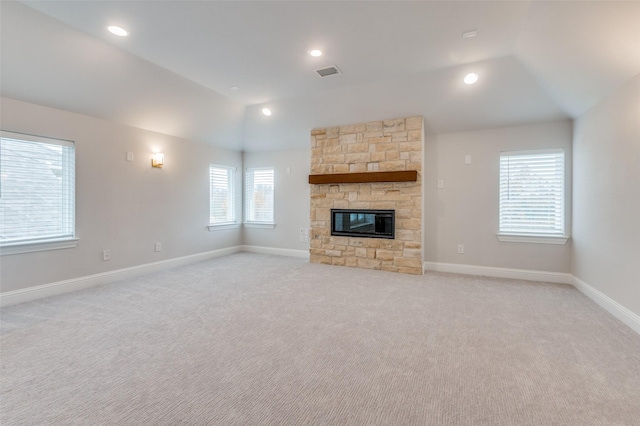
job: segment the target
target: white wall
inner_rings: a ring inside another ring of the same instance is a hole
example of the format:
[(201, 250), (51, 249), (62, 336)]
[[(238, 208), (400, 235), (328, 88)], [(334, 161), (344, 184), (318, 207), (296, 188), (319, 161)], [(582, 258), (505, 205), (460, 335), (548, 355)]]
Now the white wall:
[[(243, 242), (246, 245), (284, 249), (309, 251), (309, 242), (299, 242), (299, 227), (308, 228), (310, 223), (310, 191), (308, 181), (308, 176), (310, 172), (310, 147), (302, 149), (297, 149), (274, 151), (244, 152), (243, 156), (245, 168), (264, 167), (274, 167), (275, 183), (274, 218), (276, 225), (274, 229), (243, 228)], [(291, 173), (286, 173), (289, 166)]]
[(573, 264), (573, 275), (640, 316), (640, 74), (575, 121), (574, 135), (573, 218), (574, 257)]
[[(210, 163), (227, 164), (242, 169), (241, 153), (72, 113), (3, 98), (1, 102), (2, 117), (1, 128), (5, 130), (76, 141), (76, 227), (79, 243), (76, 248), (24, 254), (6, 255), (0, 257), (0, 285), (3, 292), (189, 255), (241, 244), (241, 229), (211, 232), (207, 231), (209, 208), (208, 167)], [(161, 169), (152, 168), (150, 164), (151, 155), (154, 149), (165, 153), (165, 166)], [(102, 262), (103, 249), (111, 249), (112, 261)], [(126, 151), (134, 152), (134, 162), (126, 162)], [(154, 242), (162, 242), (162, 252), (154, 252)]]
[[(499, 242), (497, 238), (499, 210), (499, 156), (501, 151), (555, 148), (564, 148), (566, 161), (567, 233), (571, 231), (571, 145), (572, 125), (569, 120), (538, 124), (440, 135), (427, 135), (425, 143), (424, 183), (425, 199), (425, 230), (424, 235), (425, 261), (435, 262), (568, 273), (571, 267), (571, 242), (563, 245)], [(442, 189), (437, 189), (437, 179), (443, 179), (446, 186)], [(457, 254), (457, 244), (464, 244), (464, 254)], [(464, 164), (464, 155), (471, 155), (472, 164)]]

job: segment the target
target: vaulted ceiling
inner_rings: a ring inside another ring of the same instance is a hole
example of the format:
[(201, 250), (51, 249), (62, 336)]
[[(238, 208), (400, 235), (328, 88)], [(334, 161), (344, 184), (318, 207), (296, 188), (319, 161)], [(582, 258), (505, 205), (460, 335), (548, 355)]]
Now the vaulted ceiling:
[[(424, 115), (429, 129), (438, 134), (577, 117), (616, 88), (640, 72), (640, 2), (439, 1), (383, 2), (299, 1), (295, 2), (245, 1), (1, 1), (1, 89), (4, 96), (91, 115), (134, 126), (235, 149), (273, 149), (307, 145), (308, 140), (300, 137), (313, 127), (410, 115)], [(313, 70), (335, 64), (343, 73), (321, 79)], [(131, 35), (122, 39), (106, 31), (106, 26), (116, 24), (128, 29)], [(477, 84), (466, 87), (461, 77), (472, 71), (481, 75)], [(264, 118), (258, 111), (267, 104), (275, 114)], [(313, 47), (325, 53), (316, 59), (307, 53)], [(462, 32), (477, 30), (477, 37), (462, 38)]]

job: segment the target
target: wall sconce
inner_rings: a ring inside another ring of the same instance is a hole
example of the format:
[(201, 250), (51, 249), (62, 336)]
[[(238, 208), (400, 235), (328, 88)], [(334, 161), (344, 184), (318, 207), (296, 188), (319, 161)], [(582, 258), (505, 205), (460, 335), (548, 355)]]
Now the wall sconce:
[(155, 153), (152, 157), (151, 161), (152, 167), (158, 168), (162, 168), (164, 163), (164, 154), (162, 153)]

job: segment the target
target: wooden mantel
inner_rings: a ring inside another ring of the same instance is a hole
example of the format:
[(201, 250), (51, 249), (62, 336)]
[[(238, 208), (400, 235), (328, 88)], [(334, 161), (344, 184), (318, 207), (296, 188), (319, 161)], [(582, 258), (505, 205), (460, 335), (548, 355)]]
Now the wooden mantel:
[(409, 170), (407, 171), (366, 172), (358, 173), (328, 174), (323, 174), (309, 175), (309, 184), (329, 184), (352, 183), (390, 182), (415, 182), (418, 178), (418, 173), (414, 170)]

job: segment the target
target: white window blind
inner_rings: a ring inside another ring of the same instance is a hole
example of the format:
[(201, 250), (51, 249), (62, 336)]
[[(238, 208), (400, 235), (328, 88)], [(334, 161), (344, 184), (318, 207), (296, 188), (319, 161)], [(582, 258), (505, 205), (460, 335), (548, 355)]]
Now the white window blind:
[(245, 200), (246, 216), (246, 222), (269, 223), (274, 223), (274, 168), (247, 169), (246, 174)]
[(564, 177), (564, 150), (558, 150), (503, 152), (500, 156), (500, 207), (499, 230), (500, 234), (543, 236), (561, 236), (565, 234), (564, 220), (565, 216)]
[(231, 224), (236, 222), (236, 197), (234, 173), (235, 168), (215, 165), (210, 165), (210, 224), (214, 225)]
[(75, 147), (73, 142), (7, 132), (2, 131), (0, 139), (0, 244), (15, 244), (74, 238), (75, 230)]

